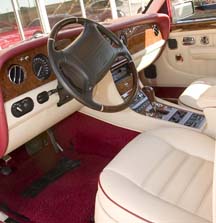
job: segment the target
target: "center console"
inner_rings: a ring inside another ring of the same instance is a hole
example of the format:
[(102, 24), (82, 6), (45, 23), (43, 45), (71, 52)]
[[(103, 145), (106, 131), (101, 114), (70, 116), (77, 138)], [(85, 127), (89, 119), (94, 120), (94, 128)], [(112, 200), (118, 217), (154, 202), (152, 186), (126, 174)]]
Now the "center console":
[[(133, 102), (130, 106), (131, 109), (138, 113), (151, 117), (168, 121), (194, 128), (202, 128), (206, 121), (204, 115), (197, 113), (178, 108), (174, 106), (170, 106), (156, 101), (154, 95), (154, 90), (150, 87), (144, 87), (143, 89), (139, 88), (137, 95)], [(114, 65), (112, 66), (111, 71), (113, 79), (120, 94), (123, 99), (126, 100), (132, 90), (133, 82), (127, 62), (127, 60), (123, 58), (118, 58)]]

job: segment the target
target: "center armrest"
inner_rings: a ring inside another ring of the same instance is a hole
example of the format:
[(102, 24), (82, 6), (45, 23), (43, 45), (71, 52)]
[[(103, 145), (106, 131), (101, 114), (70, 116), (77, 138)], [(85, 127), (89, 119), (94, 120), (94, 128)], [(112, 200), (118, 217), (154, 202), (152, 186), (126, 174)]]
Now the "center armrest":
[(216, 108), (216, 86), (212, 86), (214, 87), (207, 88), (209, 89), (203, 93), (198, 100), (198, 104), (201, 108), (205, 109), (206, 108)]
[(198, 105), (202, 108), (206, 118), (207, 122), (207, 133), (211, 136), (215, 138), (216, 138), (216, 121), (215, 117), (216, 109), (216, 86), (212, 86), (214, 87), (210, 87), (206, 92), (202, 94), (198, 100)]

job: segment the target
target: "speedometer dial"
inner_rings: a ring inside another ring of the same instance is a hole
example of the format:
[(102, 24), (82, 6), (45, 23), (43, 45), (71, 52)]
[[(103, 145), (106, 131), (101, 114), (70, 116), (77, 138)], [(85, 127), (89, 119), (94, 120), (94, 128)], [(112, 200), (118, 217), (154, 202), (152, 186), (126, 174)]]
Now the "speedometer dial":
[(43, 80), (48, 79), (51, 74), (51, 69), (49, 61), (47, 57), (48, 56), (46, 56), (42, 54), (39, 54), (35, 56), (32, 61), (32, 65), (33, 71), (35, 75), (39, 80)]

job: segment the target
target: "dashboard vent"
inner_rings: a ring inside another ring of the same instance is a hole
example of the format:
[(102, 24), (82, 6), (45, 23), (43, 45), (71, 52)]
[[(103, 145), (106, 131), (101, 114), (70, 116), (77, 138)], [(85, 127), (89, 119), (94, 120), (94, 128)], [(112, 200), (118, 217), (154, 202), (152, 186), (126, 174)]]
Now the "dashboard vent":
[(153, 27), (152, 28), (155, 35), (156, 36), (158, 36), (160, 32), (160, 31), (157, 25), (153, 25)]
[(19, 65), (12, 65), (9, 70), (8, 72), (8, 76), (10, 81), (15, 84), (21, 84), (25, 79), (25, 71), (23, 67)]

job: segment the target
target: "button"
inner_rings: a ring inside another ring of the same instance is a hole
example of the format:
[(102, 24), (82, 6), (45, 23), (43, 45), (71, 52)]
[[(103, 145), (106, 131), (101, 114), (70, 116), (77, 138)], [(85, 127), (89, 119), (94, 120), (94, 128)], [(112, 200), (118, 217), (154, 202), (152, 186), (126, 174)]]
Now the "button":
[(22, 116), (28, 113), (33, 110), (34, 106), (34, 104), (33, 100), (29, 97), (28, 97), (26, 98), (25, 98), (19, 101), (14, 103), (15, 104), (12, 104), (11, 108), (11, 112), (13, 115), (13, 116), (17, 117), (17, 118)]
[(45, 91), (41, 92), (41, 93), (37, 95), (37, 100), (39, 104), (42, 104), (48, 101), (49, 99), (49, 93), (46, 91)]

